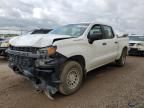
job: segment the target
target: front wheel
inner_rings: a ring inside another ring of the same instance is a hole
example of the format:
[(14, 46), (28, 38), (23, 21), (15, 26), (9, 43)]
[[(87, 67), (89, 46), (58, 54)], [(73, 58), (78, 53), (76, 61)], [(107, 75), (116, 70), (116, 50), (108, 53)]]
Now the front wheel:
[(126, 47), (125, 49), (123, 49), (121, 56), (119, 60), (116, 60), (116, 65), (120, 66), (124, 66), (126, 62), (127, 51)]
[(62, 70), (60, 77), (61, 82), (59, 88), (60, 93), (64, 94), (65, 95), (70, 95), (77, 91), (80, 87), (82, 83), (83, 79), (83, 73), (82, 69), (83, 71), (82, 67), (78, 62), (74, 61), (69, 61), (65, 63)]

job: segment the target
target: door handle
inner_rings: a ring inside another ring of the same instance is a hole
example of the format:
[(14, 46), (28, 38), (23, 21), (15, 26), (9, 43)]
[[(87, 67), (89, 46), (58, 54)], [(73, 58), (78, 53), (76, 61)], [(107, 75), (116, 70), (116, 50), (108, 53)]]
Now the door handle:
[(102, 43), (102, 45), (107, 45), (107, 43)]
[(118, 44), (117, 40), (115, 43), (116, 44)]

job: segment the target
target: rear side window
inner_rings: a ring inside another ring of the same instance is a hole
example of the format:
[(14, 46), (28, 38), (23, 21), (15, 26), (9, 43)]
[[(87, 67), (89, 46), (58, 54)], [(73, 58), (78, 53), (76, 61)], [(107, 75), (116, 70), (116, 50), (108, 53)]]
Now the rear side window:
[(111, 27), (107, 26), (103, 26), (105, 34), (105, 37), (103, 38), (108, 39), (114, 38), (114, 35)]

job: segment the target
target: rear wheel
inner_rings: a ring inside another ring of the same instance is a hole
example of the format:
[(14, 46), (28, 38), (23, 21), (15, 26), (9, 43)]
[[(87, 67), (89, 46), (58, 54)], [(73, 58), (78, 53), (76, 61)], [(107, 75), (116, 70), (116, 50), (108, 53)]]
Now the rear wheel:
[(60, 94), (61, 93), (65, 95), (70, 95), (77, 91), (80, 87), (82, 83), (83, 79), (83, 73), (82, 69), (83, 71), (82, 67), (78, 62), (74, 61), (69, 61), (65, 63), (62, 70), (60, 77), (61, 83), (59, 87)]
[(116, 60), (116, 64), (119, 66), (124, 66), (126, 62), (127, 51), (126, 47), (125, 49), (123, 49), (121, 56), (119, 60)]

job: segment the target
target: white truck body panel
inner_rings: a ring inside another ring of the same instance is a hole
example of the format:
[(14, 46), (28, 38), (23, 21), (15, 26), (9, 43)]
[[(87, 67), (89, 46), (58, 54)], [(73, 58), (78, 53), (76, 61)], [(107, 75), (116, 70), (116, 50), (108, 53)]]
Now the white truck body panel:
[[(116, 38), (116, 37), (112, 39), (98, 40), (93, 43), (94, 44), (89, 44), (87, 38), (81, 39), (83, 38), (76, 38), (65, 40), (58, 41), (53, 44), (58, 46), (57, 51), (68, 57), (68, 58), (77, 55), (81, 55), (85, 58), (86, 64), (86, 68), (87, 72), (96, 68), (104, 65), (119, 59), (121, 55), (122, 51), (125, 46), (128, 46), (128, 38)], [(108, 43), (107, 46), (103, 46), (102, 44), (103, 42), (107, 42)], [(115, 41), (119, 43), (115, 44)]]

